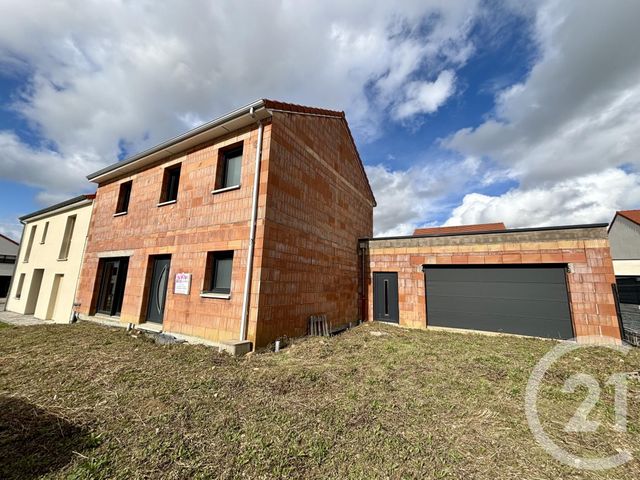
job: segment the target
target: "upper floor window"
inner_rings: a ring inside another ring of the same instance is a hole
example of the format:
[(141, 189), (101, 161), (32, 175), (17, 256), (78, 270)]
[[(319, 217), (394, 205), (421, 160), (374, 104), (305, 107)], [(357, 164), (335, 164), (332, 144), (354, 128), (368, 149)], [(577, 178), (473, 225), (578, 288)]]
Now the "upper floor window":
[(45, 224), (41, 238), (41, 239), (40, 243), (43, 244), (46, 242), (46, 239), (48, 231), (49, 226), (49, 222), (47, 221)]
[(128, 181), (120, 184), (117, 205), (116, 210), (116, 214), (120, 214), (127, 213), (128, 211), (131, 193), (132, 187), (132, 181)]
[(63, 240), (62, 242), (58, 259), (61, 260), (66, 260), (69, 254), (71, 243), (72, 238), (76, 220), (76, 214), (71, 216), (67, 217)]
[(216, 189), (221, 189), (235, 187), (240, 185), (241, 177), (241, 170), (243, 150), (242, 145), (228, 149), (221, 152), (218, 164), (216, 184)]
[(37, 228), (37, 225), (33, 225), (31, 228), (29, 238), (25, 252), (24, 258), (24, 262), (28, 262), (29, 260), (35, 237)]
[(181, 168), (181, 164), (178, 164), (165, 168), (163, 178), (162, 191), (160, 199), (160, 203), (175, 201), (177, 200)]

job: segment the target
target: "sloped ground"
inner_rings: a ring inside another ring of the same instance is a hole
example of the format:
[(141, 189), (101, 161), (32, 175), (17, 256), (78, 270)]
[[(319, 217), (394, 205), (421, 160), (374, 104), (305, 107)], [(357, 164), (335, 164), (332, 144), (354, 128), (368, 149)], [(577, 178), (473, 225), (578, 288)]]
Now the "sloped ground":
[[(238, 359), (220, 355), (207, 347), (184, 345), (158, 346), (142, 336), (134, 337), (124, 331), (83, 323), (75, 325), (3, 326), (0, 340), (0, 478), (238, 478), (463, 478), (486, 479), (519, 478), (638, 478), (640, 467), (640, 386), (636, 379), (629, 382), (627, 433), (614, 433), (613, 387), (603, 386), (609, 374), (640, 370), (640, 349), (626, 355), (594, 348), (576, 351), (547, 374), (539, 406), (544, 426), (563, 448), (587, 455), (609, 455), (628, 448), (636, 459), (614, 470), (587, 473), (561, 465), (537, 445), (529, 431), (524, 413), (524, 390), (534, 364), (557, 343), (542, 340), (406, 330), (378, 324), (361, 326), (335, 338), (299, 340), (280, 353), (262, 353)], [(589, 418), (603, 421), (596, 434), (567, 434), (561, 430), (587, 394), (583, 387), (570, 394), (559, 391), (567, 377), (578, 371), (595, 375), (603, 387), (600, 402)]]

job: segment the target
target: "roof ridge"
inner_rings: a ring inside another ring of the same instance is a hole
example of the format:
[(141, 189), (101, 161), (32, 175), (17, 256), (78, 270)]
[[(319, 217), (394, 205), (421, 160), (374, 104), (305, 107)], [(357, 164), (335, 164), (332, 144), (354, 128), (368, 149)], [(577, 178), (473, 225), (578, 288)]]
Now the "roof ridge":
[(295, 113), (300, 113), (316, 115), (333, 116), (331, 117), (345, 118), (346, 116), (344, 111), (340, 111), (298, 104), (263, 98), (263, 101), (266, 108), (275, 110), (288, 111)]
[(7, 236), (1, 233), (0, 232), (0, 237), (1, 237), (10, 242), (16, 244), (14, 245), (19, 246), (19, 242), (18, 242)]

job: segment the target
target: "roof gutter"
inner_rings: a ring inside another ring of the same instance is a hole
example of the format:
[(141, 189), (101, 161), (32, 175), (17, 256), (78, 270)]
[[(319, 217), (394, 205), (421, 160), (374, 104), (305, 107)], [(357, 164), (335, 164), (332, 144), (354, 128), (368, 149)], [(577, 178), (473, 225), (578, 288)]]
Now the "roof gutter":
[(81, 195), (57, 204), (45, 208), (22, 216), (18, 219), (23, 225), (31, 221), (35, 221), (55, 213), (60, 213), (69, 210), (78, 208), (85, 205), (91, 204), (95, 195), (91, 194), (92, 195)]
[(185, 148), (180, 146), (188, 141), (199, 143), (198, 137), (205, 137), (205, 134), (213, 129), (218, 128), (224, 130), (224, 133), (230, 133), (238, 128), (225, 128), (225, 124), (232, 122), (250, 114), (253, 118), (259, 110), (266, 110), (265, 101), (261, 99), (250, 104), (235, 110), (185, 133), (175, 137), (122, 161), (110, 165), (87, 176), (87, 180), (97, 183), (110, 178), (116, 176), (119, 171), (126, 171), (126, 167), (146, 157), (159, 154), (167, 156), (178, 153)]

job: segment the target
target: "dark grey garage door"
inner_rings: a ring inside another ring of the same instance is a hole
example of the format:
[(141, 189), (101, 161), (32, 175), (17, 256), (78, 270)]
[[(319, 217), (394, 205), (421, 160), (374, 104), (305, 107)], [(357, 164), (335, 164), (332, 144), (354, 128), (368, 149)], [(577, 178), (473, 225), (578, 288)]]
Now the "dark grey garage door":
[(568, 339), (574, 337), (569, 309), (564, 266), (493, 266), (475, 267), (445, 266), (440, 267), (425, 267), (427, 316), (427, 325), (434, 326), (501, 332), (543, 337)]

